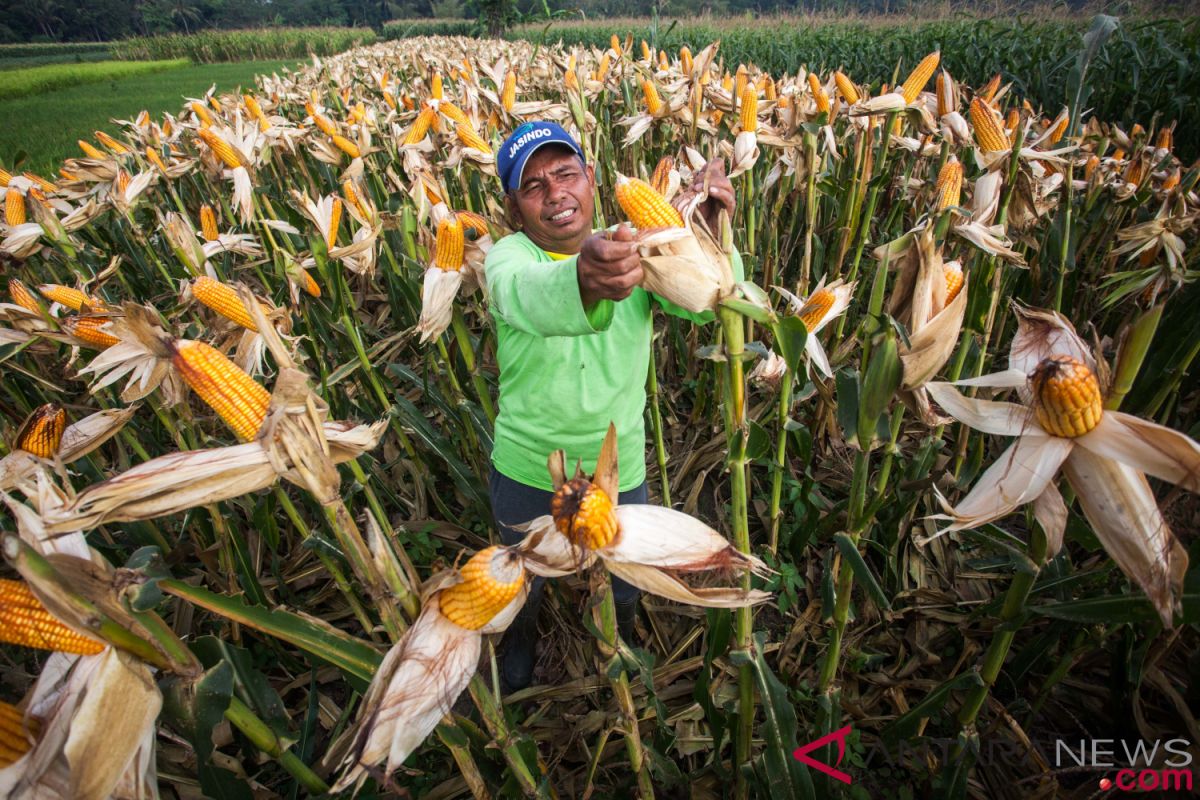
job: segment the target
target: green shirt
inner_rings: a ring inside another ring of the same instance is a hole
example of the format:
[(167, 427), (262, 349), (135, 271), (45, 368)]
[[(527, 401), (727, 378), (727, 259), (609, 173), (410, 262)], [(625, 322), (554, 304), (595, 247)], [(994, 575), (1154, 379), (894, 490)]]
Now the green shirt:
[[(620, 490), (634, 489), (645, 480), (645, 392), (652, 332), (651, 295), (638, 286), (624, 301), (599, 300), (591, 309), (584, 309), (578, 287), (576, 254), (557, 260), (520, 232), (499, 240), (487, 255), (485, 267), (490, 309), (496, 325), (500, 388), (492, 460), (498, 472), (525, 485), (552, 491), (546, 460), (555, 449), (565, 449), (569, 473), (579, 458), (589, 475), (594, 469), (610, 420), (617, 426)], [(655, 296), (654, 300), (668, 313), (704, 324), (715, 318), (711, 312), (694, 314)], [(743, 265), (735, 250), (731, 261), (736, 280), (743, 280)]]

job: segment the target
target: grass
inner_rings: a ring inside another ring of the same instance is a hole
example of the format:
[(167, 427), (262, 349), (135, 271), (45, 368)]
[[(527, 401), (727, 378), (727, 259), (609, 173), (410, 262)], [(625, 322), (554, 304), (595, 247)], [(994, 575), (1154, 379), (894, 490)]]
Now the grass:
[(24, 152), (25, 160), (20, 167), (44, 173), (54, 173), (63, 159), (81, 155), (75, 141), (81, 138), (90, 139), (97, 128), (116, 134), (117, 126), (111, 124), (111, 119), (130, 119), (144, 108), (156, 116), (164, 112), (178, 113), (184, 96), (200, 96), (215, 82), (219, 91), (229, 91), (239, 86), (253, 86), (254, 76), (296, 67), (296, 60), (282, 60), (187, 66), (163, 72), (139, 75), (97, 84), (75, 86), (4, 102), (8, 124), (0, 127), (0, 163), (11, 168)]
[(75, 52), (67, 51), (15, 56), (9, 56), (0, 52), (0, 71), (19, 70), (53, 64), (76, 64), (106, 61), (112, 58), (111, 54), (107, 49), (83, 52)]
[(83, 64), (50, 64), (23, 69), (7, 71), (0, 75), (0, 99), (11, 99), (84, 84), (112, 80), (117, 80), (132, 76), (180, 68), (190, 64), (185, 58), (176, 60), (139, 62), (105, 61)]

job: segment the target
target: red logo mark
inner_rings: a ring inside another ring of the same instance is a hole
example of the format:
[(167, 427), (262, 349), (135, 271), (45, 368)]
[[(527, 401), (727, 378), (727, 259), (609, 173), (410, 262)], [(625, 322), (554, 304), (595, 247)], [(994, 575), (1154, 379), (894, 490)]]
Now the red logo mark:
[[(792, 754), (795, 759), (841, 782), (848, 784), (852, 784), (852, 777), (847, 773), (837, 769), (845, 755), (846, 739), (851, 730), (851, 725), (847, 725), (842, 728), (805, 745), (796, 748)], [(833, 766), (816, 760), (807, 754), (822, 747), (835, 740), (838, 744), (838, 753), (836, 762)]]

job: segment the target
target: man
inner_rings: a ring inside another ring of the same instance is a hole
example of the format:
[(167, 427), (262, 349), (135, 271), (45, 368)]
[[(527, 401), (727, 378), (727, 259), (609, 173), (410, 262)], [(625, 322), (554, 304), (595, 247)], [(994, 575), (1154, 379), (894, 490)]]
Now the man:
[[(612, 231), (592, 232), (595, 175), (578, 144), (562, 127), (550, 122), (532, 122), (517, 128), (500, 148), (496, 159), (510, 221), (517, 232), (500, 240), (488, 254), (485, 267), (490, 309), (496, 326), (500, 389), (489, 485), (494, 519), (503, 542), (516, 543), (523, 536), (514, 527), (549, 512), (553, 488), (546, 465), (548, 454), (562, 447), (572, 465), (578, 457), (589, 474), (594, 468), (610, 419), (617, 429), (621, 504), (646, 503), (644, 414), (652, 325), (650, 295), (641, 288), (642, 269), (632, 230), (625, 224)], [(530, 685), (534, 663), (537, 616), (544, 589), (544, 578), (535, 579), (525, 606), (504, 637), (501, 676), (506, 692)], [(721, 209), (734, 213), (734, 193), (720, 159), (708, 164), (709, 198), (701, 212), (715, 221)], [(614, 578), (613, 587), (620, 635), (631, 641), (638, 597), (636, 588)], [(655, 297), (667, 312), (699, 322), (711, 321), (712, 313), (692, 314)], [(736, 279), (742, 280), (742, 264), (735, 252), (733, 263)]]

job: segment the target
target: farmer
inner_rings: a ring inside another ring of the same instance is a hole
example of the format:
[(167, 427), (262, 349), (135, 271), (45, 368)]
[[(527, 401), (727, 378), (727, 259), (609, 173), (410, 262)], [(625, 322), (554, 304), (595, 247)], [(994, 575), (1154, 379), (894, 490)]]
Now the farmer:
[[(642, 270), (632, 231), (626, 224), (613, 231), (593, 233), (595, 175), (577, 142), (560, 126), (551, 122), (531, 122), (518, 127), (501, 146), (496, 161), (513, 232), (489, 251), (485, 266), (490, 308), (496, 326), (500, 389), (489, 490), (494, 518), (502, 540), (511, 545), (523, 537), (514, 527), (549, 513), (553, 488), (547, 468), (548, 454), (563, 447), (571, 463), (582, 457), (584, 469), (593, 472), (610, 419), (618, 433), (620, 504), (646, 503), (644, 413), (652, 327), (650, 295), (640, 287)], [(502, 647), (501, 680), (507, 693), (532, 683), (538, 616), (545, 580), (536, 577), (525, 606), (507, 632)], [(734, 213), (734, 193), (720, 158), (706, 165), (710, 196), (700, 211), (715, 224), (721, 209)], [(614, 577), (613, 590), (620, 636), (632, 642), (639, 590)], [(655, 297), (666, 312), (702, 323), (712, 320), (712, 313), (692, 314)], [(742, 280), (742, 265), (736, 253), (732, 259), (736, 280)]]

